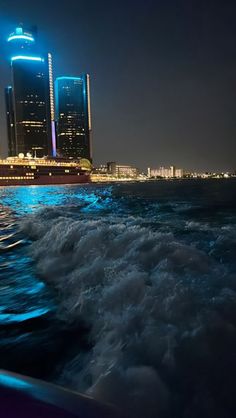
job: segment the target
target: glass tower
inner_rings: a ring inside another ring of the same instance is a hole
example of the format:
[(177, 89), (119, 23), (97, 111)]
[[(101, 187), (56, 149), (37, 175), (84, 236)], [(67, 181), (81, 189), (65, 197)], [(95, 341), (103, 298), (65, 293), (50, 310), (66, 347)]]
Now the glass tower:
[(84, 74), (79, 77), (60, 77), (56, 79), (56, 86), (55, 90), (56, 94), (56, 108), (57, 130), (57, 151), (60, 156), (71, 158), (84, 158), (91, 161), (92, 157), (91, 152), (91, 122), (90, 99), (90, 83), (88, 74)]
[(15, 128), (14, 116), (13, 97), (13, 91), (11, 86), (10, 86), (5, 89), (5, 100), (6, 106), (7, 120), (7, 124), (8, 144), (8, 155), (11, 156), (16, 156), (16, 149)]
[(11, 50), (11, 71), (12, 85), (5, 90), (7, 117), (8, 133), (9, 155), (12, 156), (22, 153), (25, 155), (29, 153), (38, 157), (49, 156), (55, 154), (55, 141), (53, 129), (54, 102), (53, 91), (51, 55), (39, 54), (36, 45), (36, 32), (30, 31), (25, 31), (22, 27), (18, 27), (8, 38), (8, 43)]

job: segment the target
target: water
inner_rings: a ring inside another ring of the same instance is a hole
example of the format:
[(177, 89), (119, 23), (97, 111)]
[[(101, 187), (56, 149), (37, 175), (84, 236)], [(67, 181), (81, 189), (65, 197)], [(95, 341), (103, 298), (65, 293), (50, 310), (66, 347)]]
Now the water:
[(131, 417), (163, 418), (176, 417), (234, 417), (236, 411), (234, 391), (234, 379), (236, 368), (236, 179), (221, 180), (165, 181), (135, 184), (1, 188), (0, 193), (0, 280), (1, 303), (0, 310), (0, 367), (53, 381), (91, 395), (101, 400), (123, 406)]

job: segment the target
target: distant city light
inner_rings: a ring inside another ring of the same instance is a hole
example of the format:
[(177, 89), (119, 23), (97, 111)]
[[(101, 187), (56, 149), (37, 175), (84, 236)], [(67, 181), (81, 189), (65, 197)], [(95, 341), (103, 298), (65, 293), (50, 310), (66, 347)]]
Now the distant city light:
[(28, 35), (12, 35), (6, 40), (9, 42), (13, 40), (28, 40), (26, 41), (34, 42), (35, 41), (33, 37)]
[(44, 59), (40, 57), (23, 56), (22, 56), (15, 56), (11, 58), (11, 61), (21, 60), (25, 60), (34, 61), (44, 62)]

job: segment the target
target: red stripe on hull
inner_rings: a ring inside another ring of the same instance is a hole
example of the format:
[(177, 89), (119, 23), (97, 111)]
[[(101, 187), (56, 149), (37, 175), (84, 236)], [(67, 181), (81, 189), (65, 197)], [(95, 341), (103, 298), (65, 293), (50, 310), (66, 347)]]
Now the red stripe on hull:
[(69, 176), (41, 176), (37, 178), (33, 179), (26, 180), (6, 179), (7, 180), (0, 179), (0, 186), (15, 186), (46, 185), (59, 185), (88, 183), (90, 182), (90, 176), (88, 175), (82, 175), (78, 176), (78, 175), (71, 176), (67, 175)]

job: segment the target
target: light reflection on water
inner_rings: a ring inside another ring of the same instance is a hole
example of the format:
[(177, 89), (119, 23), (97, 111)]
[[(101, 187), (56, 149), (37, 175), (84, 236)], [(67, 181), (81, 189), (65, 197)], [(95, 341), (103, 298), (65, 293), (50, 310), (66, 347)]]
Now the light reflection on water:
[(99, 187), (91, 185), (87, 186), (37, 186), (0, 188), (0, 224), (1, 228), (0, 237), (0, 293), (1, 297), (0, 308), (0, 324), (9, 323), (16, 323), (41, 316), (54, 311), (54, 306), (53, 297), (42, 281), (36, 275), (33, 263), (27, 251), (30, 243), (22, 234), (20, 228), (21, 218), (46, 207), (69, 207), (76, 213), (100, 212), (110, 206), (112, 186), (104, 187)]
[[(45, 208), (65, 208), (75, 217), (80, 214), (86, 216), (90, 212), (98, 213), (111, 207), (111, 198), (112, 186), (102, 187), (90, 185), (86, 186), (69, 186), (54, 186), (0, 187), (0, 367), (27, 374), (34, 374), (39, 377), (45, 377), (49, 368), (54, 366), (51, 356), (55, 359), (66, 344), (66, 340), (63, 336), (65, 332), (71, 333), (72, 331), (63, 331), (65, 325), (56, 323), (55, 315), (57, 308), (57, 304), (53, 290), (38, 277), (34, 263), (28, 251), (31, 241), (25, 236), (21, 229), (21, 220), (38, 211)], [(62, 209), (60, 216), (64, 213)]]
[(105, 204), (109, 203), (112, 189), (112, 186), (102, 187), (90, 185), (86, 186), (69, 185), (67, 186), (26, 186), (20, 187), (0, 188), (0, 200), (2, 207), (11, 209), (18, 216), (33, 212), (47, 206), (76, 205), (84, 211), (94, 210), (95, 209), (99, 210), (103, 208)]

